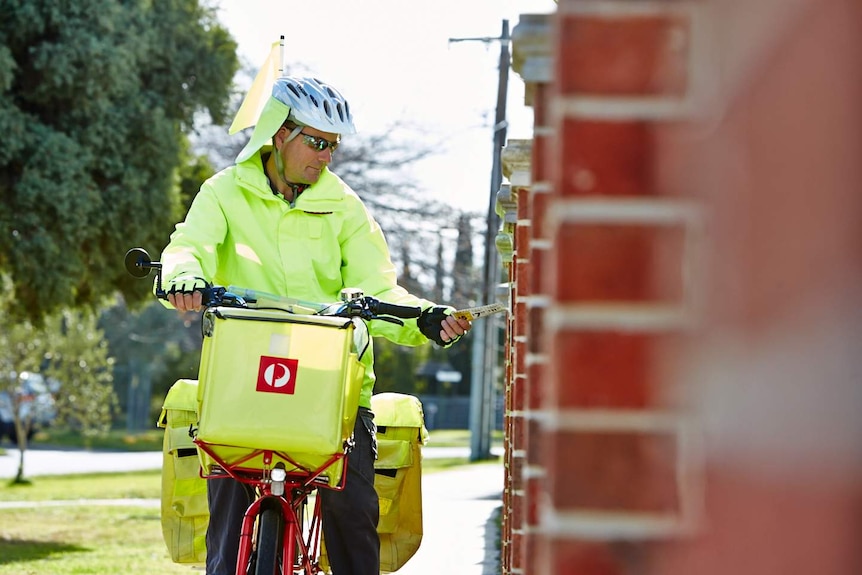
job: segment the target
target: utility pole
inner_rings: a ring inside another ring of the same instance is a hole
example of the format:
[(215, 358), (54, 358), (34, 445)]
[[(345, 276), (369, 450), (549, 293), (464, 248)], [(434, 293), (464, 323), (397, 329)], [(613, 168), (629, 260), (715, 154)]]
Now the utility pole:
[[(493, 128), (493, 157), (490, 192), (485, 233), (483, 289), (483, 304), (494, 303), (497, 298), (496, 290), (500, 274), (495, 239), (499, 224), (496, 208), (496, 197), (502, 183), (501, 153), (505, 144), (507, 131), (506, 108), (510, 58), (509, 47), (511, 39), (508, 20), (503, 20), (500, 37), (450, 38), (449, 42), (477, 41), (487, 43), (500, 42), (499, 73), (495, 120)], [(471, 400), (470, 405), (471, 461), (490, 459), (490, 446), (495, 414), (495, 395), (494, 390), (498, 369), (498, 317), (493, 315), (482, 320), (475, 330), (472, 355)]]

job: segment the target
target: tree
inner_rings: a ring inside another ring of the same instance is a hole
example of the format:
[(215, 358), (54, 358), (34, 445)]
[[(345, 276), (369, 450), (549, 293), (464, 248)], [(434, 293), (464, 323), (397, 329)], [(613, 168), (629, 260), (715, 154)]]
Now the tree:
[(197, 378), (200, 357), (201, 337), (200, 314), (189, 313), (181, 315), (155, 301), (146, 306), (129, 309), (121, 299), (103, 311), (100, 320), (114, 363), (115, 388), (120, 398), (120, 406), (125, 412), (127, 430), (131, 432), (151, 427), (155, 419), (152, 403), (157, 402), (159, 407), (171, 384), (178, 378)]
[(417, 388), (417, 384), (422, 384), (415, 375), (419, 365), (426, 361), (432, 351), (430, 346), (410, 347), (401, 346), (382, 338), (376, 338), (374, 342), (374, 370), (377, 378), (374, 393), (389, 392), (416, 394), (427, 390)]
[(221, 123), (237, 62), (235, 42), (215, 18), (214, 11), (195, 0), (158, 0), (132, 3), (115, 0), (35, 0), (28, 2), (0, 1), (0, 133), (4, 134), (0, 155), (0, 272), (10, 279), (18, 306), (10, 312), (37, 322), (45, 315), (65, 307), (98, 304), (103, 296), (119, 289), (133, 300), (146, 296), (149, 287), (130, 278), (122, 268), (122, 256), (130, 246), (161, 247), (181, 212), (177, 188), (177, 170), (186, 158), (184, 132), (192, 125), (197, 111), (204, 110)]
[[(470, 215), (466, 214), (459, 215), (457, 227), (458, 233), (452, 270), (452, 291), (450, 300), (454, 306), (465, 307), (475, 305), (480, 300), (481, 282), (481, 274), (474, 264), (473, 234)], [(456, 371), (462, 373), (462, 379), (456, 386), (458, 395), (469, 395), (471, 390), (472, 372), (472, 348), (475, 342), (474, 338), (468, 336), (468, 340), (445, 350), (446, 357)]]
[(20, 452), (18, 469), (14, 482), (24, 482), (24, 457), (32, 424), (33, 410), (27, 407), (28, 398), (22, 393), (21, 387), (23, 374), (40, 372), (44, 360), (52, 346), (51, 333), (36, 327), (30, 322), (11, 322), (6, 309), (0, 308), (0, 392), (7, 396), (13, 418), (15, 434)]
[(66, 310), (45, 326), (45, 331), (50, 330), (54, 342), (46, 356), (45, 376), (60, 382), (62, 387), (57, 399), (59, 422), (79, 431), (87, 446), (91, 439), (109, 431), (117, 410), (117, 399), (113, 387), (113, 359), (109, 355), (109, 348), (103, 332), (97, 325), (98, 318), (94, 313)]
[(401, 272), (399, 275), (399, 284), (410, 293), (417, 294), (421, 294), (424, 290), (424, 288), (415, 275), (411, 263), (412, 259), (410, 253), (410, 243), (402, 242), (400, 246), (400, 256), (397, 254), (393, 254), (393, 259), (397, 258), (401, 263)]
[(475, 265), (473, 241), (474, 237), (470, 214), (461, 213), (457, 221), (457, 236), (455, 252), (452, 269), (452, 291), (450, 298), (456, 305), (465, 306), (474, 305), (480, 299), (481, 281), (481, 270), (477, 269)]
[(117, 404), (112, 385), (111, 361), (101, 331), (96, 328), (96, 318), (90, 314), (65, 311), (51, 315), (38, 325), (28, 321), (12, 321), (7, 308), (0, 311), (0, 390), (10, 398), (20, 456), (15, 482), (24, 482), (24, 455), (28, 446), (34, 410), (28, 403), (31, 399), (19, 392), (24, 374), (42, 374), (46, 380), (60, 381), (61, 391), (56, 397), (59, 421), (76, 427), (86, 439), (109, 430)]
[[(333, 170), (357, 192), (384, 230), (394, 258), (397, 262), (409, 250), (415, 277), (425, 276), (427, 294), (431, 294), (435, 281), (436, 253), (427, 247), (436, 243), (439, 229), (452, 226), (459, 211), (434, 199), (414, 178), (410, 170), (414, 164), (434, 153), (434, 143), (427, 140), (427, 131), (418, 126), (398, 121), (391, 123), (383, 132), (368, 134), (360, 133), (345, 140), (333, 159)], [(405, 265), (407, 261), (402, 259), (401, 264)]]

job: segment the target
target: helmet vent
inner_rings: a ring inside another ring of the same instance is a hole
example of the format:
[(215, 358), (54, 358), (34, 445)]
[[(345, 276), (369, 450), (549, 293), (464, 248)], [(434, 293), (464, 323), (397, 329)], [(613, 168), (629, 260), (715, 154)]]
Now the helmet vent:
[(273, 89), (273, 96), (278, 100), (290, 108), (290, 117), (302, 125), (309, 126), (322, 131), (340, 134), (355, 134), (356, 130), (347, 101), (336, 89), (314, 78), (294, 77), (283, 77), (276, 80)]

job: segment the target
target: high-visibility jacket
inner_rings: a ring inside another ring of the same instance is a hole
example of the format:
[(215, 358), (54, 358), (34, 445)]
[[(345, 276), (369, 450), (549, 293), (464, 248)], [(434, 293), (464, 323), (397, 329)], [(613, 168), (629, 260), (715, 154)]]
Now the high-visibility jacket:
[[(273, 194), (258, 153), (250, 158), (218, 173), (203, 184), (183, 222), (177, 225), (161, 257), (164, 285), (180, 277), (199, 277), (218, 285), (233, 285), (302, 300), (323, 303), (338, 302), (342, 288), (356, 288), (385, 302), (426, 308), (435, 304), (410, 294), (397, 284), (397, 277), (383, 233), (355, 192), (327, 168), (322, 172), (319, 181), (302, 192), (292, 204)], [(415, 320), (404, 320), (404, 327), (383, 321), (370, 321), (371, 335), (384, 337), (401, 345), (418, 345), (429, 341), (418, 329)], [(373, 371), (373, 350), (370, 345), (362, 360), (366, 370), (360, 401), (361, 406), (369, 407), (375, 378)]]

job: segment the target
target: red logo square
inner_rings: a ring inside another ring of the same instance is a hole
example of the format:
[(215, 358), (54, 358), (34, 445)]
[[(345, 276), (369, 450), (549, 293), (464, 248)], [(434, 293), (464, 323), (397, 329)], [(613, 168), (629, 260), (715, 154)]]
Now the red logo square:
[(258, 376), (256, 390), (261, 392), (265, 392), (287, 394), (294, 394), (296, 381), (296, 377), (298, 366), (298, 360), (278, 357), (266, 356), (261, 356)]

